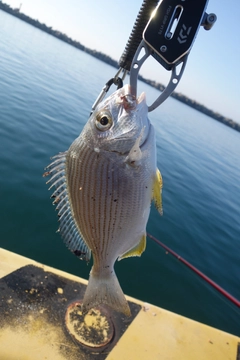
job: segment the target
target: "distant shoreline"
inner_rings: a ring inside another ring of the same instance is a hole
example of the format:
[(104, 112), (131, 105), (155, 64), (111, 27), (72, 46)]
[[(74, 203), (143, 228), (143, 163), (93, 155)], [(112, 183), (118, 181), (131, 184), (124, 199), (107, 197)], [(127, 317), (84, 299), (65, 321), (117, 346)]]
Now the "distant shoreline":
[[(109, 56), (103, 53), (86, 47), (79, 42), (72, 39), (65, 34), (53, 29), (42, 23), (37, 20), (33, 19), (16, 9), (11, 8), (10, 6), (0, 1), (0, 9), (20, 19), (61, 40), (79, 49), (112, 66), (118, 69), (119, 67), (118, 62), (113, 59)], [(173, 92), (172, 97), (193, 108), (234, 129), (240, 132), (240, 124), (213, 111), (209, 109), (203, 105), (191, 99), (180, 93)], [(152, 80), (146, 79), (140, 75), (139, 79), (149, 85), (161, 91), (164, 91), (165, 86)]]

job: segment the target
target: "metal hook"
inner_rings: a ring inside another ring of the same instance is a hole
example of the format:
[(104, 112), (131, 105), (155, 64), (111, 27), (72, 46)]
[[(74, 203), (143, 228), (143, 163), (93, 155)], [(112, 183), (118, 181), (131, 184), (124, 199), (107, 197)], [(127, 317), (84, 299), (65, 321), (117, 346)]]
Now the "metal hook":
[[(126, 75), (127, 71), (124, 69), (120, 68), (114, 77), (109, 80), (105, 85), (101, 91), (97, 98), (92, 106), (92, 109), (90, 115), (91, 115), (96, 108), (98, 104), (102, 101), (109, 89), (112, 85), (113, 84), (117, 86), (117, 89), (121, 89), (119, 88), (123, 87), (123, 81)], [(123, 74), (121, 79), (119, 76), (123, 70)]]
[[(151, 106), (148, 107), (148, 111), (150, 112), (152, 111), (162, 104), (172, 93), (178, 84), (181, 78), (185, 68), (188, 56), (188, 53), (182, 60), (182, 62), (177, 65), (174, 65), (172, 69), (172, 72), (171, 77), (167, 86), (164, 90)], [(177, 75), (177, 67), (180, 66), (182, 67)]]
[[(137, 85), (138, 75), (141, 67), (146, 60), (152, 53), (152, 51), (149, 46), (148, 47), (144, 40), (142, 40), (135, 54), (131, 65), (130, 72), (130, 85), (131, 93), (135, 98), (137, 94)], [(139, 59), (140, 52), (144, 50), (145, 52), (145, 54)]]
[[(167, 86), (157, 99), (151, 104), (153, 105), (148, 106), (148, 111), (151, 112), (164, 102), (171, 94), (174, 90), (178, 84), (181, 78), (185, 68), (187, 60), (188, 54), (186, 54), (182, 59), (182, 61), (176, 65), (173, 65), (171, 77)], [(131, 66), (130, 73), (130, 84), (131, 94), (136, 97), (137, 93), (137, 82), (138, 76), (140, 69), (144, 62), (153, 52), (149, 47), (143, 39), (136, 52)], [(144, 48), (145, 54), (138, 60), (139, 55), (143, 50)], [(181, 66), (180, 70), (177, 74), (177, 67)]]

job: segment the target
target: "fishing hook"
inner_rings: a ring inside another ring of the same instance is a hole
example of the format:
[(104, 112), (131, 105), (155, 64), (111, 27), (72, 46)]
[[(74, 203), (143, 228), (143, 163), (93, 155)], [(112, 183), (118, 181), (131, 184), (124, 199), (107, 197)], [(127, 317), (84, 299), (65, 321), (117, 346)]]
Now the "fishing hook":
[[(102, 101), (108, 91), (113, 84), (117, 86), (117, 89), (119, 89), (123, 87), (123, 81), (126, 75), (127, 71), (121, 68), (120, 68), (114, 77), (107, 81), (105, 85), (98, 96), (96, 100), (92, 106), (92, 109), (90, 115), (91, 115), (96, 108), (98, 104)], [(123, 71), (123, 73), (122, 77), (119, 76), (122, 71)]]

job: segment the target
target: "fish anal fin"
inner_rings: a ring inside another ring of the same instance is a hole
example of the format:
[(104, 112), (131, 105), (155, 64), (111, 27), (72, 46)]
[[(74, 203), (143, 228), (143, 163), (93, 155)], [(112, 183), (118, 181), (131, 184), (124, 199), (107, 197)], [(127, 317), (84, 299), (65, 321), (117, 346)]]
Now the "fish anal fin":
[(113, 269), (109, 272), (108, 276), (103, 276), (99, 273), (94, 273), (94, 269), (92, 269), (89, 280), (88, 285), (84, 297), (82, 305), (82, 312), (85, 313), (91, 309), (101, 304), (105, 304), (113, 309), (126, 315), (127, 316), (131, 316), (131, 312), (127, 301), (124, 295), (117, 278), (115, 273)]
[(118, 258), (118, 260), (121, 260), (125, 258), (136, 256), (141, 256), (141, 254), (145, 251), (146, 247), (146, 234), (143, 234), (139, 242), (136, 246), (129, 250)]
[(162, 216), (163, 213), (162, 204), (162, 189), (163, 183), (161, 174), (159, 170), (160, 169), (157, 169), (155, 175), (153, 185), (152, 195), (152, 199), (156, 208)]

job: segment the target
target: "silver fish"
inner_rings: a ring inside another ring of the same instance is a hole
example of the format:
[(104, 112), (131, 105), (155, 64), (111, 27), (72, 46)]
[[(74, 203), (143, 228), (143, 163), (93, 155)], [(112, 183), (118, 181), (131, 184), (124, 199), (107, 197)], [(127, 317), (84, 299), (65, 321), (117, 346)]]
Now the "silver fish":
[(154, 129), (147, 116), (148, 111), (144, 93), (137, 100), (131, 95), (129, 85), (125, 85), (100, 103), (89, 119), (79, 137), (73, 142), (68, 151), (56, 155), (53, 162), (47, 167), (45, 175), (52, 175), (48, 183), (51, 183), (50, 189), (55, 188), (53, 195), (57, 204), (58, 213), (60, 224), (59, 230), (68, 248), (81, 259), (89, 261), (92, 253), (93, 257), (93, 266), (91, 270), (88, 284), (82, 304), (82, 311), (84, 312), (100, 304), (105, 304), (118, 311), (130, 316), (130, 310), (114, 271), (114, 261), (133, 256), (140, 256), (146, 247), (146, 226), (150, 211), (151, 200), (153, 199), (157, 208), (162, 214), (162, 202), (161, 198), (162, 184), (162, 177), (156, 166), (155, 136)]

